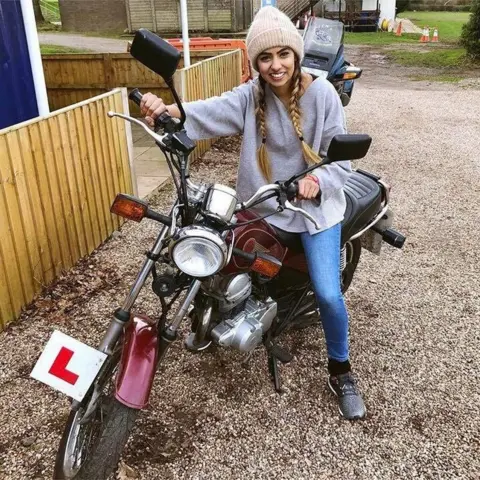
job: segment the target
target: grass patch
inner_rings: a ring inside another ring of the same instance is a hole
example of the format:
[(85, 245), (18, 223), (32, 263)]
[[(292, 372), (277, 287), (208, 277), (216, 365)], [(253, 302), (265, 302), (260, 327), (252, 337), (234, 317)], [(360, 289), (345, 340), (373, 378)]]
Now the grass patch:
[(413, 81), (429, 81), (433, 82), (452, 83), (457, 83), (464, 79), (465, 77), (454, 75), (413, 75), (408, 78)]
[(463, 24), (467, 23), (470, 16), (470, 12), (448, 12), (436, 11), (428, 12), (418, 11), (414, 12), (410, 11), (405, 11), (398, 15), (398, 18), (407, 18), (420, 28), (427, 26), (431, 28), (438, 27), (440, 41), (450, 42), (456, 42), (459, 40), (461, 33)]
[(345, 32), (345, 36), (344, 40), (345, 44), (364, 45), (387, 45), (407, 43), (418, 43), (420, 36), (419, 34), (404, 34), (400, 37), (396, 37), (394, 33), (378, 31), (380, 32)]
[(406, 66), (432, 68), (458, 68), (471, 66), (466, 56), (466, 51), (462, 48), (453, 48), (445, 49), (437, 48), (433, 50), (426, 50), (422, 52), (398, 50), (389, 51), (387, 55), (397, 63)]
[(60, 22), (61, 20), (59, 10), (59, 4), (58, 0), (40, 0), (40, 4), (43, 15), (46, 21), (51, 22)]
[(36, 24), (37, 30), (37, 32), (48, 32), (50, 33), (57, 32), (61, 31), (61, 26), (48, 22), (44, 22), (46, 23), (38, 23)]
[(72, 54), (90, 53), (93, 51), (86, 49), (75, 48), (56, 45), (52, 45), (42, 44), (40, 46), (41, 54)]

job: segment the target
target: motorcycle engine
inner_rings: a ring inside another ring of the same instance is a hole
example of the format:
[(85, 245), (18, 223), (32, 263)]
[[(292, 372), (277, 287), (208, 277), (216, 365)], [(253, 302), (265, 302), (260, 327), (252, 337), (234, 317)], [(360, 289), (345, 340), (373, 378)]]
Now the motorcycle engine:
[(242, 311), (232, 318), (223, 321), (216, 325), (211, 332), (212, 339), (221, 346), (226, 347), (232, 347), (242, 352), (247, 353), (251, 351), (262, 342), (263, 333), (269, 329), (277, 313), (277, 303), (270, 298), (263, 302), (250, 297), (246, 302), (245, 307)]

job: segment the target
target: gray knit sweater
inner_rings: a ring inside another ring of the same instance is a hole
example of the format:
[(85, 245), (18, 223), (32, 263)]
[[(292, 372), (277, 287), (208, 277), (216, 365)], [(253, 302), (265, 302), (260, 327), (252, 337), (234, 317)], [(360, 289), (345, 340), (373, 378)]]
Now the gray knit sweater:
[[(237, 192), (240, 200), (245, 201), (266, 183), (257, 163), (257, 150), (261, 144), (261, 137), (255, 117), (255, 95), (257, 80), (254, 80), (220, 96), (184, 104), (187, 117), (185, 127), (190, 137), (195, 140), (239, 134), (243, 134), (237, 181)], [(317, 207), (313, 201), (301, 201), (299, 206), (308, 211), (319, 222), (321, 229), (317, 231), (314, 225), (302, 216), (286, 211), (267, 218), (268, 222), (284, 230), (292, 232), (303, 232), (308, 231), (313, 234), (331, 227), (342, 221), (346, 206), (343, 187), (351, 171), (350, 162), (343, 161), (314, 170), (314, 174), (318, 177), (322, 194), (321, 204)], [(302, 115), (302, 128), (305, 141), (316, 151), (325, 156), (331, 140), (336, 134), (345, 133), (345, 119), (342, 105), (334, 88), (329, 82), (323, 79), (316, 79), (307, 89), (300, 100)], [(284, 180), (308, 167), (302, 155), (301, 145), (286, 108), (277, 96), (266, 86), (266, 116), (267, 138), (266, 145), (272, 169), (272, 179), (277, 180)], [(255, 207), (256, 214), (264, 215), (275, 210), (278, 205), (275, 199), (270, 199)]]

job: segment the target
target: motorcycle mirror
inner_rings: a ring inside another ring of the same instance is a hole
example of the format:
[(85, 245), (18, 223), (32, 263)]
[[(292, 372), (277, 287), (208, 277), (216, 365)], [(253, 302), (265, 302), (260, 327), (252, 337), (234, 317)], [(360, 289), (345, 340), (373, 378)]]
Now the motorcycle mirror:
[(141, 27), (136, 33), (130, 48), (130, 54), (141, 63), (162, 77), (167, 81), (172, 78), (178, 66), (181, 55), (179, 51), (167, 42), (148, 30)]
[(317, 168), (338, 161), (346, 161), (359, 159), (365, 157), (369, 149), (372, 139), (368, 134), (340, 134), (333, 137), (330, 144), (327, 155), (320, 164), (316, 164), (311, 166), (298, 174), (293, 176), (283, 183), (284, 187), (287, 187), (300, 178), (301, 178)]
[(368, 134), (339, 134), (332, 138), (327, 154), (327, 155), (321, 164), (324, 165), (339, 161), (356, 160), (365, 157), (371, 145), (372, 139)]

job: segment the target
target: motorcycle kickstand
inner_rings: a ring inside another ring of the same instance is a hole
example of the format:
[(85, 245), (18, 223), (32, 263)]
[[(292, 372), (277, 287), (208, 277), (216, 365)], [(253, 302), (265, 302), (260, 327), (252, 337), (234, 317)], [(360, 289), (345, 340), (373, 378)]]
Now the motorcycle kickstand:
[(278, 361), (276, 357), (270, 353), (268, 355), (268, 365), (269, 369), (274, 385), (275, 391), (279, 393), (284, 393), (284, 390), (282, 388), (282, 382), (279, 370)]
[(293, 359), (293, 355), (289, 352), (273, 342), (271, 333), (269, 333), (265, 339), (264, 343), (267, 351), (268, 359), (268, 365), (270, 373), (271, 374), (275, 389), (279, 393), (284, 393), (281, 380), (278, 362), (285, 363), (289, 363)]

